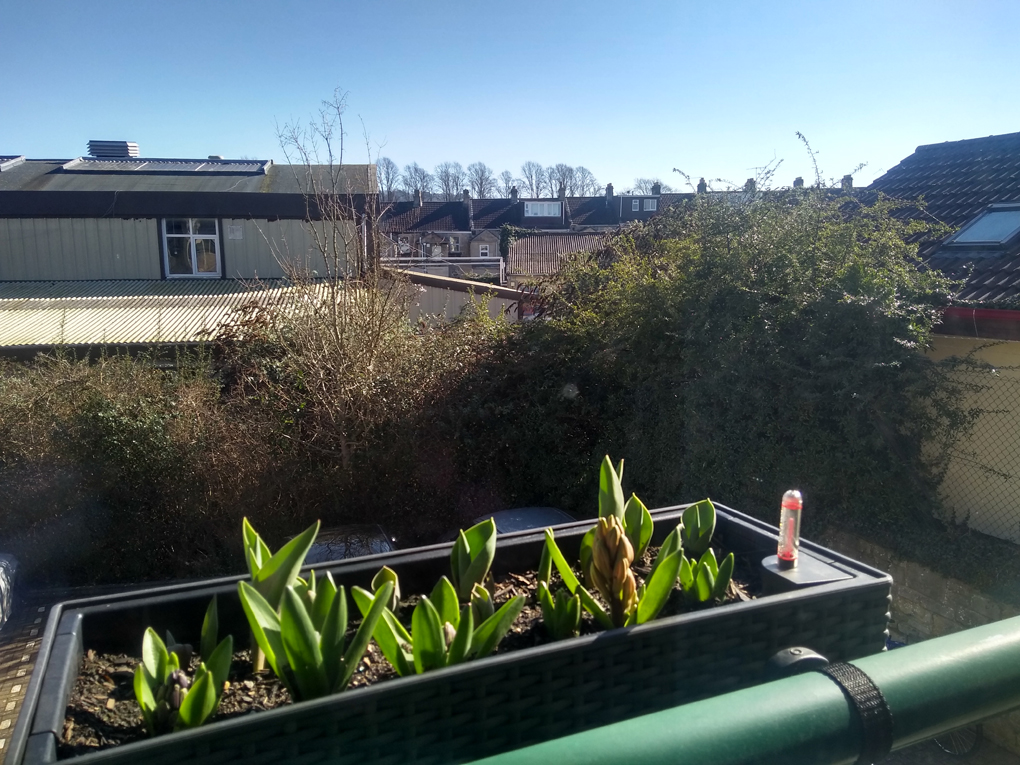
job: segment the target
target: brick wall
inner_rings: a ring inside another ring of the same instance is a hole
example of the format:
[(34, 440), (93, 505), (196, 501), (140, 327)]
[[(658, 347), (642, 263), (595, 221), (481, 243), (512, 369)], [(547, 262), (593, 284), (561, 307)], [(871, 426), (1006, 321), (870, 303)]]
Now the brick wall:
[[(912, 562), (900, 559), (887, 549), (845, 532), (834, 532), (819, 540), (823, 544), (890, 574), (893, 579), (890, 633), (893, 639), (908, 643), (913, 643), (1019, 615), (1020, 607), (993, 599), (967, 584)], [(1020, 710), (983, 722), (985, 737), (1013, 753), (1020, 754)]]

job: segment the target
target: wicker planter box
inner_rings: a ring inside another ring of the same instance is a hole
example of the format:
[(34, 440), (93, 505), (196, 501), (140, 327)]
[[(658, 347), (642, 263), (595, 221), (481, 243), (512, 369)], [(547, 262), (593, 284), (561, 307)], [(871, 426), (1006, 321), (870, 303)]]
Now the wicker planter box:
[[(226, 763), (330, 762), (354, 765), (462, 762), (760, 683), (765, 662), (778, 650), (795, 645), (808, 646), (832, 660), (849, 660), (880, 651), (885, 645), (891, 579), (888, 575), (805, 541), (801, 552), (851, 575), (847, 579), (528, 649), (205, 726), (75, 758), (79, 763)], [(51, 610), (37, 663), (8, 752), (8, 763), (53, 763), (67, 703), (85, 649), (137, 652), (145, 626), (172, 630), (179, 639), (193, 639), (211, 594), (219, 593), (221, 626), (243, 642), (249, 632), (235, 592), (239, 576), (61, 604)], [(440, 575), (448, 572), (448, 544), (353, 560), (328, 567), (339, 584), (365, 586), (383, 563), (398, 571), (404, 593), (428, 591)], [(776, 549), (776, 528), (718, 505), (717, 543), (755, 565)], [(493, 571), (530, 570), (538, 563), (543, 534), (524, 532), (500, 537)], [(557, 539), (566, 556), (574, 555), (589, 521), (557, 527)], [(682, 508), (655, 510), (657, 544), (673, 526)]]

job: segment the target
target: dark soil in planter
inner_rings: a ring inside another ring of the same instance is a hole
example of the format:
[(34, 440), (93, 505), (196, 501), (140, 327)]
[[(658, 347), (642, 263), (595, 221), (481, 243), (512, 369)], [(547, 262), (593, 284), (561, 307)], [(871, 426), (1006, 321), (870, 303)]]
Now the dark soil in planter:
[[(147, 738), (133, 688), (133, 673), (141, 658), (122, 654), (100, 654), (87, 650), (70, 698), (57, 757), (62, 759)], [(257, 674), (252, 671), (250, 651), (243, 650), (234, 653), (229, 680), (217, 711), (207, 724), (277, 707), (291, 702), (290, 695), (270, 670)], [(533, 572), (495, 577), (493, 591), (497, 606), (520, 593), (528, 597), (523, 611), (496, 651), (504, 653), (538, 646), (552, 642), (545, 630), (536, 596), (537, 582)], [(373, 641), (351, 681), (349, 688), (361, 687), (398, 677)], [(751, 599), (760, 593), (760, 583), (748, 561), (738, 560), (726, 602)], [(677, 588), (658, 618), (691, 611)], [(401, 602), (400, 617), (408, 627), (418, 596), (413, 596)], [(582, 613), (581, 635), (602, 631), (588, 613)], [(650, 569), (654, 551), (649, 551), (633, 569), (640, 577)], [(554, 572), (553, 590), (558, 585), (558, 575)], [(248, 638), (235, 635), (235, 644)], [(194, 659), (192, 669), (198, 666)]]

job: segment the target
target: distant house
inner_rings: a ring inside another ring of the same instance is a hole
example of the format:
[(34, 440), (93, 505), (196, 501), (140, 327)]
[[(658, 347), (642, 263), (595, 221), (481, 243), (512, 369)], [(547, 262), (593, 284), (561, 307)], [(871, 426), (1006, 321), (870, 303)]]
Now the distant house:
[(201, 341), (236, 307), (255, 300), (279, 300), (288, 288), (284, 279), (290, 267), (325, 276), (324, 251), (337, 255), (340, 267), (367, 242), (376, 192), (375, 166), (281, 166), (267, 160), (189, 159), (152, 159), (140, 157), (135, 143), (92, 141), (89, 155), (72, 159), (34, 160), (18, 155), (0, 156), (0, 347), (30, 351), (55, 344), (141, 346), (157, 343), (187, 343)]
[[(592, 197), (567, 197), (562, 188), (558, 196), (547, 198), (522, 198), (515, 187), (507, 198), (472, 199), (466, 189), (461, 199), (447, 202), (422, 202), (420, 192), (413, 201), (392, 203), (383, 209), (379, 227), (385, 238), (385, 254), (407, 268), (449, 276), (492, 278), (499, 262), (500, 283), (517, 283), (530, 277), (546, 275), (558, 271), (559, 256), (583, 249), (587, 251), (594, 240), (577, 238), (582, 234), (603, 234), (597, 241), (603, 242), (605, 233), (617, 230), (625, 223), (650, 219), (681, 195), (671, 195), (667, 201), (657, 184), (649, 195), (616, 195), (610, 183), (604, 195)], [(528, 231), (508, 252), (500, 252), (502, 229), (507, 226)]]
[(277, 166), (272, 161), (211, 159), (149, 159), (137, 157), (136, 146), (122, 142), (113, 148), (91, 145), (100, 155), (64, 160), (33, 160), (20, 156), (0, 156), (0, 281), (141, 279), (146, 280), (283, 278), (286, 262), (315, 270), (318, 247), (311, 223), (323, 224), (314, 189), (340, 189), (336, 210), (349, 211), (345, 240), (351, 241), (369, 198), (377, 192), (373, 165), (331, 167)]

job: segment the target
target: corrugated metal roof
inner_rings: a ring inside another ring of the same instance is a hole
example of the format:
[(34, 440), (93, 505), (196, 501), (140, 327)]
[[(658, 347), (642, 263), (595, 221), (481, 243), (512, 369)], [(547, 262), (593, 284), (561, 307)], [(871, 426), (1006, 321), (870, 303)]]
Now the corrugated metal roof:
[(526, 275), (537, 276), (558, 273), (563, 255), (580, 252), (597, 252), (604, 248), (608, 235), (604, 233), (590, 234), (536, 234), (517, 239), (510, 246), (507, 264), (507, 275)]
[(0, 347), (51, 345), (190, 343), (205, 340), (236, 309), (253, 301), (268, 302), (288, 299), (294, 290), (284, 281), (269, 281), (250, 286), (233, 280), (130, 280), (122, 281), (39, 282), (0, 283)]
[(82, 157), (70, 161), (61, 168), (66, 171), (79, 172), (133, 172), (156, 173), (190, 173), (194, 172), (239, 174), (244, 173), (265, 173), (272, 162), (271, 160), (210, 160), (125, 158), (121, 159)]

